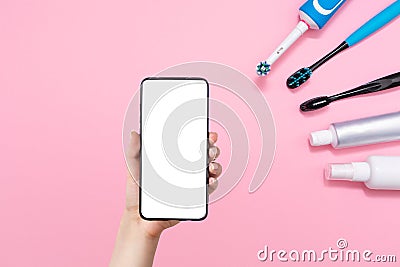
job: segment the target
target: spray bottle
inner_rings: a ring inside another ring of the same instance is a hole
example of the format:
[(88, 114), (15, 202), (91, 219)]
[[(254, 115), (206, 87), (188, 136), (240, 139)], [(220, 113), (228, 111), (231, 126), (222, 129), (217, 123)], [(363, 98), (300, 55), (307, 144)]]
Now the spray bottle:
[(355, 162), (347, 164), (329, 164), (325, 171), (325, 175), (328, 180), (344, 180), (358, 182), (364, 182), (367, 187), (371, 189), (390, 190), (400, 190), (400, 157), (378, 156), (370, 156), (366, 162)]

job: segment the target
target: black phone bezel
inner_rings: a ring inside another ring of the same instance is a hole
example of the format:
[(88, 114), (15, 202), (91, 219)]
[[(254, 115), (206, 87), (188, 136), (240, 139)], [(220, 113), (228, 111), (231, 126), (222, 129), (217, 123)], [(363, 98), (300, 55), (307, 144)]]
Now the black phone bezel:
[[(209, 85), (208, 81), (204, 78), (198, 77), (146, 77), (141, 81), (140, 86), (140, 129), (140, 144), (142, 147), (142, 112), (143, 90), (143, 85), (145, 81), (150, 80), (175, 80), (179, 81), (190, 80), (200, 80), (205, 82), (207, 86), (207, 133), (209, 133)], [(206, 209), (205, 213), (203, 217), (194, 219), (192, 218), (149, 218), (145, 217), (142, 213), (142, 186), (141, 188), (142, 180), (142, 173), (143, 172), (139, 171), (139, 214), (142, 219), (150, 221), (166, 221), (170, 220), (189, 221), (201, 221), (205, 219), (208, 215), (209, 194), (208, 190), (209, 172), (206, 172), (206, 191), (205, 189), (206, 197)], [(140, 171), (142, 168), (142, 151), (140, 148)], [(207, 152), (209, 148), (209, 143), (207, 141)], [(206, 159), (206, 164), (208, 164), (208, 159)]]

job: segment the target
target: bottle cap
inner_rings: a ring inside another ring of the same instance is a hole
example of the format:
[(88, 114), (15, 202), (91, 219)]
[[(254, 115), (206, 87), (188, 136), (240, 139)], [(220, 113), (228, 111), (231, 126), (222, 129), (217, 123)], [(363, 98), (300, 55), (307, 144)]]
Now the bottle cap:
[(365, 182), (369, 180), (371, 173), (370, 167), (368, 163), (364, 162), (355, 162), (348, 164), (330, 164), (326, 167), (325, 171), (325, 175), (326, 179), (331, 180), (343, 180), (356, 181)]
[(333, 140), (333, 136), (330, 130), (324, 130), (322, 131), (312, 132), (310, 136), (310, 144), (313, 146), (320, 146), (332, 144)]

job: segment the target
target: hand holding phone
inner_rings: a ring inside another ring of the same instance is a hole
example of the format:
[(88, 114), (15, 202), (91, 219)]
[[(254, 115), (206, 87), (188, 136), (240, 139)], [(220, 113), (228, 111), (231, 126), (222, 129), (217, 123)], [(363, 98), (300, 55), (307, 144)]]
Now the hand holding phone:
[(199, 78), (147, 78), (141, 82), (141, 139), (139, 212), (142, 218), (148, 220), (202, 220), (207, 216), (208, 204), (208, 194), (207, 190), (209, 157), (208, 152), (209, 145), (208, 138), (208, 104), (209, 86), (206, 80)]
[[(151, 236), (157, 236), (161, 234), (162, 230), (177, 224), (179, 220), (172, 220), (168, 221), (164, 220), (158, 221), (153, 220), (151, 221), (142, 220), (139, 214), (139, 183), (140, 163), (140, 135), (133, 131), (131, 134), (130, 143), (127, 151), (126, 158), (129, 169), (126, 184), (126, 205), (125, 210), (131, 213), (131, 216), (145, 225), (146, 232)], [(210, 144), (209, 149), (210, 160), (215, 159), (210, 164), (208, 168), (209, 177), (208, 186), (208, 193), (211, 194), (218, 188), (218, 179), (222, 172), (222, 167), (217, 161), (221, 150), (216, 146), (218, 139), (218, 135), (214, 132), (210, 132), (209, 135)]]
[[(140, 168), (140, 136), (135, 132), (131, 132), (129, 145), (126, 151), (126, 159), (129, 170), (126, 183), (126, 204), (125, 211), (122, 217), (117, 237), (113, 254), (111, 259), (110, 266), (152, 266), (153, 261), (159, 238), (162, 231), (179, 223), (179, 220), (164, 220), (158, 221), (152, 220), (150, 221), (142, 219), (139, 214), (139, 185), (138, 187)], [(210, 194), (216, 189), (218, 184), (217, 179), (222, 171), (221, 165), (215, 162), (211, 162), (208, 169), (209, 173), (209, 180), (208, 191)], [(209, 137), (210, 142), (209, 153), (211, 159), (216, 159), (219, 154), (219, 149), (215, 145), (218, 138), (217, 134), (210, 132)]]

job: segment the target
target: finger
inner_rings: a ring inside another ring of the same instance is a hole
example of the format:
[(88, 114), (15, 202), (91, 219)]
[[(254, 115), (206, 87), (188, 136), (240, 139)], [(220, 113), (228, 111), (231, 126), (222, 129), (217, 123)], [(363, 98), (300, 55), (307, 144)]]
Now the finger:
[(181, 221), (177, 220), (169, 220), (169, 222), (168, 220), (169, 224), (168, 228), (171, 227), (175, 226), (176, 225)]
[(139, 205), (138, 201), (139, 197), (139, 186), (129, 173), (128, 173), (126, 181), (126, 198), (125, 196), (126, 202), (126, 210), (130, 211), (135, 210), (137, 210)]
[(133, 131), (131, 131), (130, 136), (129, 144), (126, 155), (127, 155), (127, 158), (132, 159), (137, 159), (138, 161), (140, 154), (140, 136), (137, 132)]
[(140, 138), (139, 134), (133, 131), (132, 131), (130, 135), (130, 138), (128, 147), (126, 153), (126, 159), (127, 163), (130, 173), (137, 182), (139, 177), (138, 177), (140, 165)]
[(209, 190), (209, 194), (211, 194), (217, 189), (218, 185), (218, 180), (215, 178), (210, 178), (209, 180), (209, 184), (208, 186)]
[(213, 161), (218, 158), (218, 157), (220, 154), (220, 149), (216, 146), (211, 146), (209, 149), (209, 161)]
[(126, 208), (129, 210), (134, 209), (138, 207), (139, 190), (139, 179), (140, 157), (140, 136), (136, 132), (132, 131), (130, 135), (130, 141), (126, 153), (126, 159), (128, 167), (128, 172), (126, 184)]
[(216, 178), (220, 176), (222, 172), (222, 167), (219, 163), (213, 162), (212, 161), (209, 165), (209, 173), (210, 177), (212, 177)]
[(217, 142), (218, 138), (218, 134), (215, 132), (209, 132), (209, 139), (210, 145), (212, 145)]

